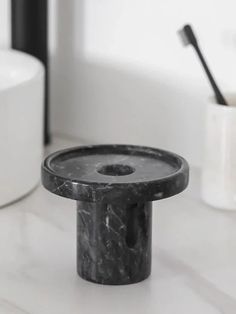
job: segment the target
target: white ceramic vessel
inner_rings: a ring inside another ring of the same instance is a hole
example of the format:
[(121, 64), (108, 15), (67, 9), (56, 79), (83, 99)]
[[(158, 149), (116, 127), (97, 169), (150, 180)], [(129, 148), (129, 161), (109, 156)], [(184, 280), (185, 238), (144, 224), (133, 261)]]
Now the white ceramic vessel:
[(11, 50), (1, 50), (0, 53), (0, 206), (10, 203), (20, 198), (30, 192), (37, 184), (40, 178), (40, 165), (42, 157), (43, 143), (43, 100), (44, 78), (44, 69), (42, 64), (35, 58), (22, 52)]
[(230, 210), (236, 210), (236, 96), (230, 95), (227, 98), (230, 106), (223, 106), (218, 104), (213, 101), (208, 103), (207, 108), (206, 131), (205, 154), (202, 177), (202, 196), (205, 202), (215, 207)]

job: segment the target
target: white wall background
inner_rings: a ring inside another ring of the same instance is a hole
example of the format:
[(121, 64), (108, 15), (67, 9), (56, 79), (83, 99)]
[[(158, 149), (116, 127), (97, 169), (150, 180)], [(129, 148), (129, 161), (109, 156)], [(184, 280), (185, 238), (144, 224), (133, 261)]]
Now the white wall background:
[[(223, 88), (232, 90), (236, 88), (235, 80), (236, 66), (236, 35), (235, 4), (233, 0), (220, 1), (206, 0), (171, 0), (50, 0), (51, 85), (52, 115), (52, 127), (54, 132), (81, 138), (86, 141), (97, 143), (102, 142), (115, 142), (132, 143), (157, 146), (171, 150), (184, 155), (194, 165), (201, 165), (204, 135), (205, 102), (211, 91), (197, 59), (192, 49), (183, 48), (176, 32), (184, 23), (191, 22), (197, 32), (201, 45), (218, 80)], [(9, 8), (10, 0), (0, 0), (0, 47), (9, 47)]]

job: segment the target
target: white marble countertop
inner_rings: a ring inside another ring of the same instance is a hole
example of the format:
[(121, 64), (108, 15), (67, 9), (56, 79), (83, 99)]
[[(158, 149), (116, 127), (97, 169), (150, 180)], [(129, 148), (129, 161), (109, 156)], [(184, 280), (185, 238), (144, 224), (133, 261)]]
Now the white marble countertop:
[[(150, 278), (142, 283), (126, 286), (105, 286), (93, 284), (80, 279), (76, 273), (76, 215), (75, 202), (70, 200), (61, 198), (46, 191), (40, 186), (26, 198), (0, 210), (0, 314), (114, 314), (160, 314), (220, 314), (236, 314), (236, 213), (216, 210), (202, 203), (199, 196), (199, 172), (193, 168), (191, 175), (191, 183), (189, 189), (176, 197), (161, 201), (154, 205), (153, 228), (153, 251), (152, 274)], [(72, 145), (76, 143), (63, 140), (56, 141), (50, 150)]]

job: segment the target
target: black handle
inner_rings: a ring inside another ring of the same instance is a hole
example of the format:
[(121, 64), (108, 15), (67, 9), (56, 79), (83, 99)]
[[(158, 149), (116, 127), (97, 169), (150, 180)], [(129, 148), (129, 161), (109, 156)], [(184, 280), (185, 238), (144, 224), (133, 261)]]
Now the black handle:
[(47, 0), (11, 0), (12, 9), (11, 10), (11, 23), (12, 27), (11, 31), (12, 37), (12, 48), (28, 53), (32, 55), (41, 60), (45, 67), (45, 92), (44, 125), (44, 143), (46, 144), (50, 143), (49, 123), (49, 102), (48, 83), (49, 79), (48, 74), (48, 20), (47, 13), (48, 9), (47, 4)]
[(205, 71), (212, 87), (214, 91), (216, 100), (219, 104), (227, 106), (228, 105), (225, 99), (219, 89), (216, 82), (213, 77), (206, 63), (204, 58), (198, 45), (196, 45), (194, 46), (202, 64)]

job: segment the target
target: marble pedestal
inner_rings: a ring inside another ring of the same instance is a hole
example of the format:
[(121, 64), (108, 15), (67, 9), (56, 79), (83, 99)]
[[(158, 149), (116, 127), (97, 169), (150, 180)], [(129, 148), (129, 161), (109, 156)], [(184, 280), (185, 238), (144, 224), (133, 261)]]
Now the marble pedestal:
[(151, 202), (132, 204), (121, 204), (115, 205), (111, 204), (99, 203), (77, 202), (77, 227), (77, 266), (78, 274), (83, 278), (98, 283), (116, 285), (133, 283), (141, 281), (148, 277), (151, 271), (151, 236), (152, 214), (152, 206)]
[(77, 204), (77, 267), (78, 273), (82, 278), (96, 283), (114, 285), (129, 284), (141, 281), (148, 277), (151, 271), (151, 243), (152, 201), (169, 197), (181, 192), (188, 185), (188, 166), (186, 161), (181, 157), (172, 153), (153, 148), (127, 145), (99, 145), (73, 148), (57, 152), (47, 157), (42, 166), (42, 182), (46, 189), (58, 195), (76, 200)]

